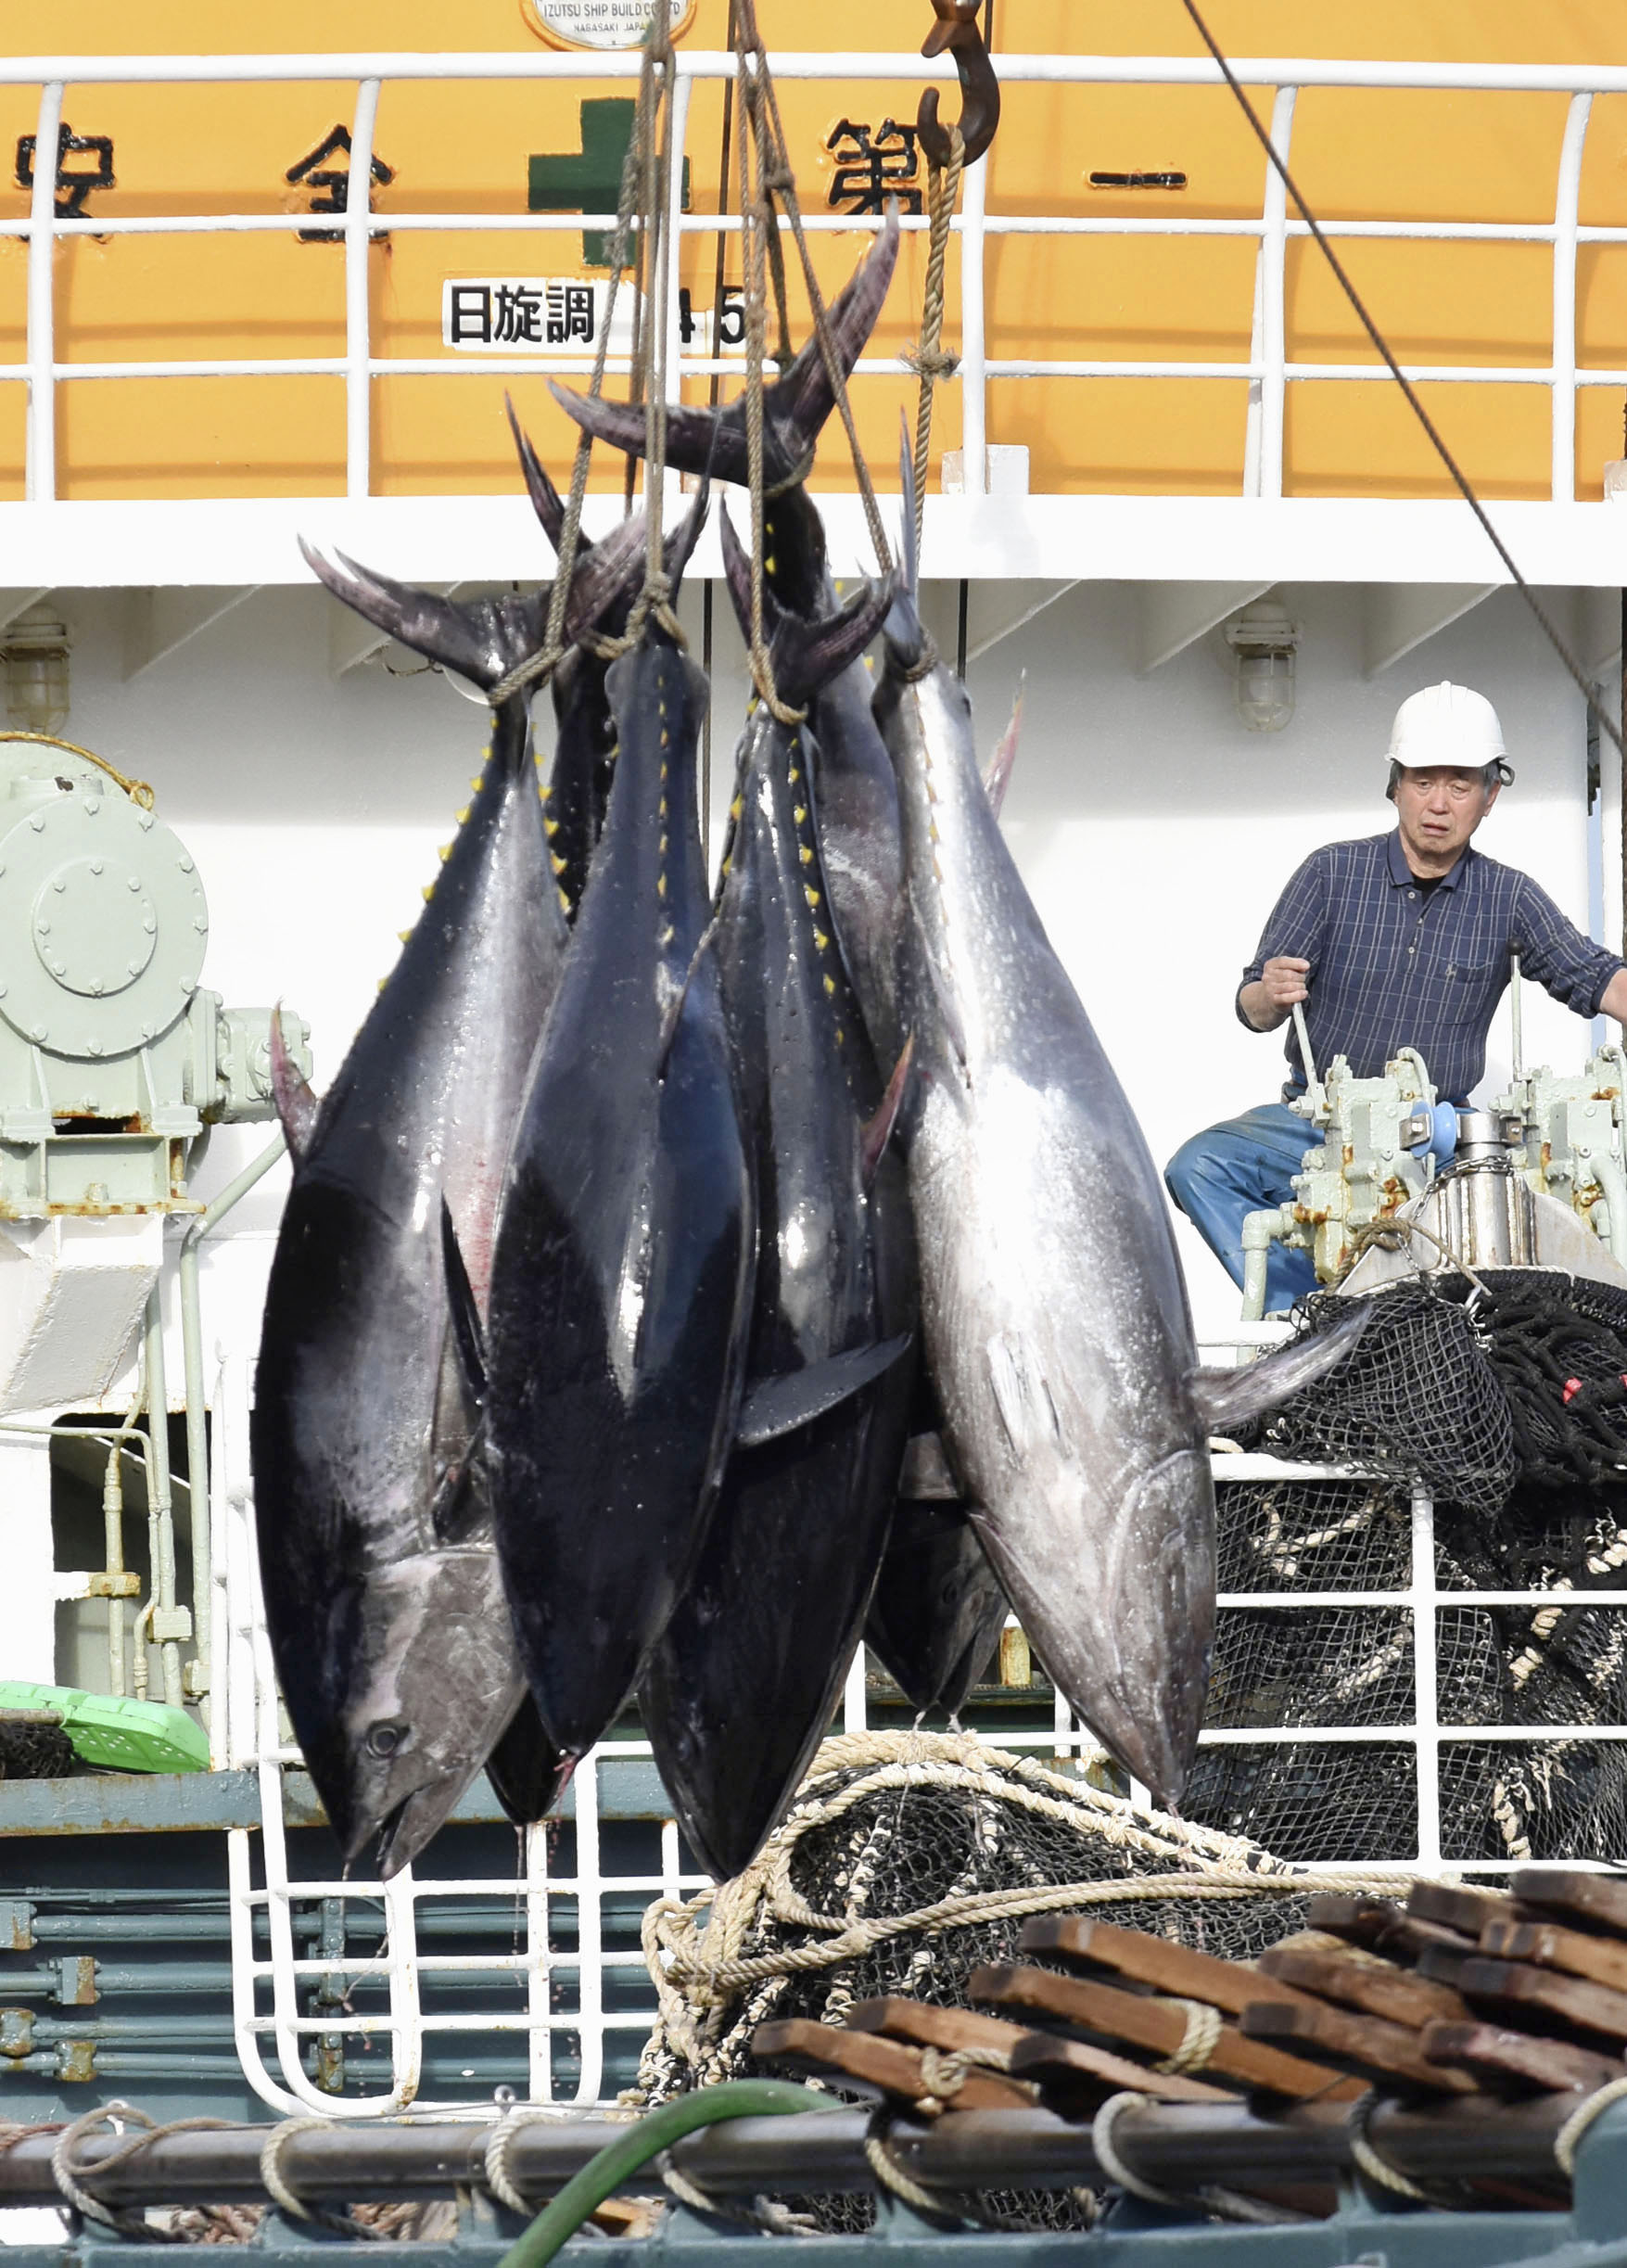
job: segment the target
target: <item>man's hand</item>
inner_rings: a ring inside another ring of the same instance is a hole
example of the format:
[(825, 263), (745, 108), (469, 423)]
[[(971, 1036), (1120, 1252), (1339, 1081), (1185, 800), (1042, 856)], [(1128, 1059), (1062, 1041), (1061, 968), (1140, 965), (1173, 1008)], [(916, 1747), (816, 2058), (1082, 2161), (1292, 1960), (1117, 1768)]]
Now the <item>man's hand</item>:
[(1308, 999), (1307, 979), (1311, 965), (1307, 960), (1285, 955), (1265, 961), (1261, 978), (1242, 988), (1239, 1002), (1248, 1022), (1258, 1031), (1265, 1032), (1277, 1028), (1285, 1021), (1294, 1005)]

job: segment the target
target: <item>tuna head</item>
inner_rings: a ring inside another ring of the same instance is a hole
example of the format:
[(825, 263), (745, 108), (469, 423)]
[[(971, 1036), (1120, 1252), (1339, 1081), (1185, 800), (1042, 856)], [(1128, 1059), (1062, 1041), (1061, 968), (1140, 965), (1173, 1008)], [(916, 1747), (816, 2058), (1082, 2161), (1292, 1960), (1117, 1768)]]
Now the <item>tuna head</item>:
[(375, 1836), (380, 1874), (387, 1880), (423, 1849), (449, 1816), (515, 1712), (522, 1684), (493, 1552), (477, 1547), (418, 1553), (374, 1574), (350, 1611), (350, 1675), (337, 1716), (337, 1779), (324, 1776), (347, 1867), (360, 1860)]

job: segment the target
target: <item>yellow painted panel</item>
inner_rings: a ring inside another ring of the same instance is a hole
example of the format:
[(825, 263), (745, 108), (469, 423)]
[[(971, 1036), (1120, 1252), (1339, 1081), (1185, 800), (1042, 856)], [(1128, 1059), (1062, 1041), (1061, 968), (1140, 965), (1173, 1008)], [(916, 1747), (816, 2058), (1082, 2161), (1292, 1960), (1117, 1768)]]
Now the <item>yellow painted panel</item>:
[[(339, 241), (302, 242), (289, 234), (79, 239), (56, 253), (57, 355), (61, 363), (342, 356), (345, 254)], [(563, 471), (573, 433), (535, 376), (504, 381), (441, 342), (440, 297), (446, 278), (582, 272), (580, 232), (393, 232), (369, 255), (373, 352), (449, 364), (446, 376), (387, 375), (373, 386), (373, 483), (381, 493), (507, 491), (515, 482), (500, 398), (510, 383), (545, 454)], [(1265, 158), (1224, 88), (1011, 86), (987, 181), (989, 214), (1251, 220), (1261, 212)], [(344, 392), (338, 377), (67, 379), (57, 406), (58, 491), (68, 497), (335, 492), (345, 484)], [(1308, 89), (1298, 97), (1291, 163), (1324, 218), (1551, 223), (1566, 96)], [(1254, 239), (992, 236), (985, 265), (986, 351), (996, 360), (1247, 361), (1255, 299)], [(312, 193), (285, 177), (350, 118), (355, 88), (337, 80), (242, 87), (69, 86), (64, 114), (78, 134), (113, 138), (116, 186), (91, 193), (91, 215), (308, 214)], [(1028, 447), (1035, 491), (1238, 493), (1243, 478), (1248, 391), (1242, 379), (992, 378), (988, 439)], [(222, 49), (540, 50), (513, 0), (352, 0), (342, 11), (310, 0), (200, 19), (193, 0), (81, 0), (70, 18), (45, 0), (21, 0), (7, 18), (12, 50), (192, 53), (201, 37)], [(578, 149), (582, 97), (629, 91), (608, 83), (434, 82), (386, 85), (375, 147), (393, 176), (375, 198), (381, 214), (525, 212), (528, 157)], [(1627, 12), (1614, 0), (1375, 0), (1356, 14), (1277, 0), (1209, 0), (1213, 30), (1233, 55), (1379, 55), (1444, 60), (1627, 62)], [(1552, 355), (1552, 257), (1546, 246), (1341, 241), (1341, 256), (1404, 361), (1541, 369)], [(1449, 482), (1388, 385), (1303, 382), (1289, 388), (1285, 487), (1290, 494), (1440, 494)], [(1542, 387), (1431, 386), (1430, 412), (1489, 496), (1548, 493), (1549, 399)], [(1176, 0), (1126, 10), (1099, 0), (995, 0), (997, 52), (1196, 54), (1196, 35)], [(782, 82), (781, 103), (807, 210), (828, 210), (831, 133), (840, 120), (913, 116), (915, 85)], [(927, 5), (758, 0), (769, 45), (855, 52), (914, 46), (931, 19)], [(1290, 357), (1371, 363), (1371, 350), (1314, 246), (1290, 246), (1286, 313)], [(1627, 368), (1627, 248), (1583, 247), (1578, 268), (1578, 360), (1585, 368)], [(1595, 106), (1581, 196), (1586, 224), (1627, 225), (1627, 97), (1600, 97)], [(883, 488), (894, 486), (897, 414), (914, 395), (905, 376), (860, 375), (854, 390), (861, 438)], [(714, 212), (737, 191), (720, 181), (721, 88), (695, 88), (689, 137), (692, 211)], [(1577, 404), (1577, 492), (1597, 495), (1603, 460), (1620, 449), (1621, 401), (1614, 389), (1582, 389)], [(28, 210), (12, 156), (35, 121), (32, 90), (0, 88), (0, 225)], [(919, 328), (925, 243), (909, 236), (874, 352), (896, 353)], [(25, 355), (25, 247), (0, 236), (0, 364)], [(25, 389), (0, 379), (0, 496), (20, 493)], [(680, 273), (698, 311), (714, 303), (719, 239), (704, 230), (685, 239)], [(813, 240), (821, 289), (837, 289), (864, 247), (860, 232)], [(1092, 172), (1184, 172), (1184, 191), (1101, 191)], [(933, 457), (961, 440), (958, 389), (939, 393)], [(723, 45), (727, 0), (701, 0), (690, 46)], [(959, 248), (950, 248), (944, 341), (960, 346)], [(852, 484), (834, 429), (816, 484)], [(791, 261), (791, 330), (807, 335), (806, 298)], [(723, 239), (722, 281), (739, 284), (739, 240)], [(593, 485), (619, 487), (620, 465), (604, 462)]]

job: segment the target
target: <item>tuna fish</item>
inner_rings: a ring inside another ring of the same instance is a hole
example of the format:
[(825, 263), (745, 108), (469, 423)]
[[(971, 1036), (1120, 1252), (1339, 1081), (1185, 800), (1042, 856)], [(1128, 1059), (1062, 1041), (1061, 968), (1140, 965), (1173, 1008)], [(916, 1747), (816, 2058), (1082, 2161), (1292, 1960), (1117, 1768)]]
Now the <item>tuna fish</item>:
[[(1225, 1376), (1213, 1389), (1200, 1377), (1187, 1296), (1161, 1185), (1138, 1123), (1005, 846), (974, 757), (967, 694), (948, 669), (930, 667), (915, 606), (910, 578), (889, 619), (876, 712), (899, 779), (909, 910), (904, 981), (920, 1078), (909, 1139), (909, 1177), (921, 1255), (923, 1337), (951, 1460), (978, 1508), (972, 1517), (1007, 1594), (1055, 1681), (1106, 1747), (1165, 1804), (1177, 1803), (1194, 1758), (1207, 1686), (1214, 1607), (1214, 1498), (1206, 1443), (1219, 1412), (1290, 1390), (1267, 1363)], [(1349, 1351), (1328, 1333), (1320, 1368)], [(913, 516), (906, 465), (906, 546)]]
[[(878, 1061), (891, 1065), (903, 1044), (896, 997), (896, 967), (903, 914), (902, 869), (897, 793), (890, 762), (871, 715), (872, 682), (865, 662), (858, 656), (812, 693), (810, 708), (816, 824), (837, 937)], [(801, 484), (834, 400), (817, 339), (807, 344), (781, 379), (765, 389), (766, 551), (770, 586), (783, 606), (810, 619), (830, 615), (836, 605), (819, 513)], [(744, 484), (748, 478), (744, 402), (718, 411), (686, 405), (668, 407), (666, 440), (667, 463), (682, 470)], [(896, 265), (898, 239), (896, 210), (889, 208), (885, 223), (854, 276), (829, 309), (833, 346), (844, 374), (851, 372), (879, 317)], [(646, 432), (642, 410), (575, 395), (555, 385), (555, 399), (595, 435), (634, 455), (642, 454)]]
[[(911, 1405), (915, 1293), (912, 1241), (902, 1167), (886, 1148), (908, 1064), (883, 1090), (834, 944), (811, 819), (807, 736), (758, 704), (742, 744), (734, 818), (719, 898), (718, 952), (738, 1093), (756, 1179), (760, 1233), (747, 1371), (776, 1412), (773, 1439), (753, 1439), (754, 1395), (694, 1574), (653, 1656), (642, 1688), (642, 1714), (663, 1777), (692, 1847), (718, 1879), (739, 1873), (782, 1815), (824, 1730), (863, 1622), (888, 1528)], [(781, 700), (796, 706), (872, 639), (890, 598), (886, 585), (857, 592), (840, 611), (812, 621), (768, 605), (771, 666)], [(724, 515), (724, 555), (737, 612), (750, 623), (750, 568)]]
[[(409, 1861), (441, 1824), (514, 1714), (524, 1689), (502, 1599), (478, 1452), (482, 1418), (473, 1362), (486, 1306), (495, 1197), (529, 1061), (559, 977), (567, 936), (550, 865), (523, 695), (498, 710), (482, 778), (422, 913), (328, 1092), (319, 1104), (277, 1048), (274, 1078), (295, 1166), (269, 1282), (251, 1433), (262, 1575), (273, 1656), (297, 1736), (349, 1865), (376, 1834), (386, 1877)], [(490, 690), (540, 640), (547, 595), (456, 605), (306, 551), (328, 588), (405, 643)], [(642, 544), (636, 531), (599, 555), (572, 589), (571, 628), (589, 624)]]
[[(642, 643), (611, 669), (608, 686), (619, 746), (608, 812), (575, 928), (572, 950), (534, 1070), (504, 1179), (492, 1281), (489, 1412), (496, 1534), (521, 1654), (544, 1728), (569, 1765), (597, 1739), (630, 1693), (693, 1567), (733, 1434), (742, 1378), (754, 1237), (751, 1181), (736, 1114), (696, 809), (696, 743), (709, 691), (702, 672), (651, 620)], [(704, 498), (690, 516), (684, 551), (698, 529)]]

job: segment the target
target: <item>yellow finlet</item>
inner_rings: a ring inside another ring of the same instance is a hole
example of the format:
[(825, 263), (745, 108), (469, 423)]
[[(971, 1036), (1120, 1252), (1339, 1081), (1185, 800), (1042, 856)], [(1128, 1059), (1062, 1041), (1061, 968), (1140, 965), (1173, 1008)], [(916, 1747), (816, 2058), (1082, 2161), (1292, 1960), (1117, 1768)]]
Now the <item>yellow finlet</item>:
[(551, 854), (551, 861), (553, 869), (556, 875), (562, 874), (566, 870), (566, 861), (557, 854)]
[(807, 823), (808, 814), (807, 805), (798, 805), (794, 810), (794, 821), (798, 827)]
[(450, 857), (453, 846), (451, 842), (439, 847), (438, 855), (441, 861), (445, 862)]
[(810, 847), (804, 845), (799, 847), (799, 857), (801, 863), (807, 865), (813, 863), (814, 854)]
[(434, 883), (424, 885), (422, 890), (422, 896), (425, 901), (428, 902), (433, 896)]
[(553, 818), (547, 818), (545, 822), (545, 835), (549, 840), (553, 839), (559, 830), (560, 822)]
[(805, 897), (810, 909), (817, 909), (820, 902), (820, 894), (810, 886), (805, 884)]
[(828, 974), (823, 976), (823, 984), (827, 996), (833, 997), (836, 989), (834, 979)]
[(470, 806), (465, 806), (455, 814), (457, 822), (460, 826), (466, 822), (470, 815)]
[(830, 941), (829, 936), (816, 925), (813, 932), (816, 948), (822, 952), (829, 949)]

